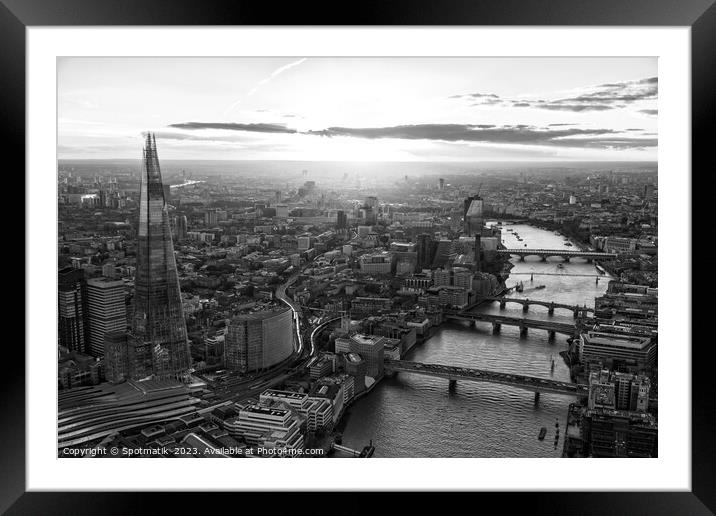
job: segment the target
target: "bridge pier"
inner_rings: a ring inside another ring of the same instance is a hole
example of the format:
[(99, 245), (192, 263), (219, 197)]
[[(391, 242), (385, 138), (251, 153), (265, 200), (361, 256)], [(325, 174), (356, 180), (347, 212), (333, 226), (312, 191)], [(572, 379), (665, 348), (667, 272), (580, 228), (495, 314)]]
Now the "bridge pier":
[(499, 334), (501, 330), (501, 324), (499, 323), (494, 323), (492, 324), (493, 328), (493, 334)]
[(536, 407), (539, 403), (540, 396), (540, 392), (535, 392), (534, 397), (534, 404)]
[(541, 257), (541, 261), (544, 262), (548, 261), (547, 260), (547, 256), (543, 255)]
[(520, 326), (520, 336), (522, 337), (526, 337), (528, 333), (528, 327), (526, 326)]
[(449, 380), (449, 391), (455, 391), (456, 387), (457, 381), (453, 379), (454, 380)]
[(579, 316), (579, 309), (577, 308), (576, 307), (573, 311), (573, 316), (574, 318), (578, 318)]
[(566, 262), (570, 262), (570, 257), (568, 256), (563, 256), (564, 261)]
[(548, 307), (548, 315), (553, 315), (554, 313), (554, 304), (552, 301)]
[(548, 330), (548, 339), (549, 341), (553, 341), (555, 339), (556, 333), (554, 330)]
[(528, 302), (524, 302), (523, 305), (523, 312), (528, 312), (529, 308), (529, 304)]
[(500, 302), (499, 306), (501, 310), (505, 309), (506, 307), (506, 302), (504, 301), (500, 301)]
[(520, 255), (519, 260), (519, 261), (523, 262), (525, 261), (525, 257), (524, 255)]
[(593, 261), (593, 259), (592, 258), (588, 258), (586, 259), (587, 263), (592, 263)]

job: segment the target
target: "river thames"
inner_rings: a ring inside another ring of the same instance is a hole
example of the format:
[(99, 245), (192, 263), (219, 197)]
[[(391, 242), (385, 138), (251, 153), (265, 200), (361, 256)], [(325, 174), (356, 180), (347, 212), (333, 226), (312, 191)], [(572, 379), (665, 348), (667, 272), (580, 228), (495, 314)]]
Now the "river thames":
[[(455, 391), (449, 392), (446, 379), (399, 373), (395, 378), (386, 378), (371, 392), (356, 402), (346, 415), (343, 444), (360, 450), (371, 438), (376, 448), (374, 457), (561, 457), (568, 405), (576, 399), (572, 396), (543, 393), (536, 407), (533, 392), (489, 383), (458, 382)], [(490, 323), (479, 323), (474, 327), (457, 323), (446, 323), (423, 345), (414, 347), (403, 359), (412, 361), (469, 367), (569, 381), (569, 369), (558, 353), (567, 349), (566, 336), (558, 335), (550, 342), (545, 331), (531, 329), (526, 338), (521, 338), (517, 327), (503, 326), (500, 334), (493, 335)], [(513, 257), (514, 266), (507, 281), (508, 288), (523, 282), (523, 292), (512, 291), (508, 296), (593, 307), (595, 298), (605, 292), (609, 277), (600, 275), (593, 264), (575, 258), (560, 269), (561, 258), (550, 258), (544, 263), (537, 257), (529, 257), (523, 262)], [(553, 232), (517, 224), (503, 226), (502, 239), (506, 248), (579, 249), (569, 246), (563, 237)], [(509, 304), (502, 310), (497, 302), (479, 309), (490, 313), (573, 322), (573, 313), (558, 309), (550, 317), (545, 307), (531, 306), (525, 315), (520, 304)], [(541, 426), (547, 427), (547, 436), (540, 442), (538, 436)], [(561, 426), (559, 441), (555, 444), (555, 421)]]

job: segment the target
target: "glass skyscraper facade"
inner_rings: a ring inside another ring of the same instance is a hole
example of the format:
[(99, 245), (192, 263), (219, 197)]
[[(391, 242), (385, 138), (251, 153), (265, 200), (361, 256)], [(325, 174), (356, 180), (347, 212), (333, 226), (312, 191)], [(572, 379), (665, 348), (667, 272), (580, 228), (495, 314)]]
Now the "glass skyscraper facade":
[(134, 312), (132, 323), (133, 338), (151, 348), (154, 374), (158, 377), (179, 377), (191, 367), (191, 360), (183, 311), (169, 218), (154, 136), (148, 133), (143, 154), (143, 167), (141, 180), (135, 285)]

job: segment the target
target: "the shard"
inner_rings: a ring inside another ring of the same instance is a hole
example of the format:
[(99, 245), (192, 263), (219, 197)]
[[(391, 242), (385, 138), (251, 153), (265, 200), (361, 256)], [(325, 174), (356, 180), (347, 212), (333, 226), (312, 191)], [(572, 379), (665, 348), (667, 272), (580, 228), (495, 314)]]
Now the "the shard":
[(151, 350), (152, 369), (155, 377), (183, 377), (191, 367), (191, 358), (182, 306), (180, 290), (169, 219), (154, 135), (147, 133), (143, 155), (137, 247), (137, 260), (135, 280), (134, 314), (132, 322), (132, 333), (134, 338), (146, 346), (147, 351)]

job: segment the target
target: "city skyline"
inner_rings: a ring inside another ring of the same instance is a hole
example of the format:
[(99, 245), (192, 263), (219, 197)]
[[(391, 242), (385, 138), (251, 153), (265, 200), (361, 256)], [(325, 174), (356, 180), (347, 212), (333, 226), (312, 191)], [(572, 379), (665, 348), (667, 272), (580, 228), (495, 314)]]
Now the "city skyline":
[[(658, 79), (650, 59), (301, 59), (95, 61), (61, 65), (61, 154), (75, 140), (90, 154), (111, 148), (115, 159), (58, 161), (58, 457), (106, 456), (199, 457), (609, 457), (658, 458), (658, 164), (643, 157), (654, 151)], [(227, 84), (229, 64), (248, 66), (237, 84)], [(223, 153), (239, 153), (243, 161), (214, 160)], [(298, 152), (312, 163), (288, 161)], [(89, 89), (77, 90), (76, 74)]]
[(141, 133), (151, 129), (162, 142), (164, 159), (208, 159), (348, 161), (655, 161), (657, 138), (657, 63), (655, 58), (286, 58), (62, 58), (58, 64), (58, 158), (63, 159), (124, 159), (137, 157)]

